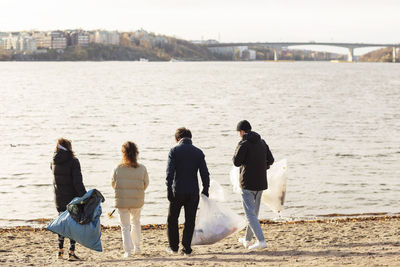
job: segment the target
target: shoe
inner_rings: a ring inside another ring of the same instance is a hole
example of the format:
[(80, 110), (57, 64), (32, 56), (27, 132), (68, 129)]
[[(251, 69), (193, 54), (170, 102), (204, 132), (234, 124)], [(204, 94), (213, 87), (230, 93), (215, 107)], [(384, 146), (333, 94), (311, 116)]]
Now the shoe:
[(187, 251), (184, 247), (181, 251), (181, 254), (185, 256), (190, 256), (192, 252), (193, 251), (187, 252)]
[(169, 247), (167, 247), (166, 250), (167, 253), (172, 254), (178, 254), (178, 251), (175, 251), (173, 250)]
[(243, 238), (239, 238), (238, 241), (240, 243), (245, 247), (243, 248), (248, 248), (250, 245), (250, 241), (247, 241), (245, 238), (241, 237)]
[(130, 252), (125, 252), (123, 256), (123, 258), (127, 258), (131, 257), (131, 252), (129, 251)]
[(57, 258), (59, 259), (63, 259), (63, 249), (59, 249)]
[(249, 250), (253, 250), (258, 249), (266, 248), (267, 244), (266, 246), (266, 241), (264, 240), (262, 241), (257, 241), (252, 245), (248, 247)]
[(81, 261), (81, 259), (77, 256), (76, 255), (73, 251), (72, 253), (70, 252), (69, 254), (68, 261)]

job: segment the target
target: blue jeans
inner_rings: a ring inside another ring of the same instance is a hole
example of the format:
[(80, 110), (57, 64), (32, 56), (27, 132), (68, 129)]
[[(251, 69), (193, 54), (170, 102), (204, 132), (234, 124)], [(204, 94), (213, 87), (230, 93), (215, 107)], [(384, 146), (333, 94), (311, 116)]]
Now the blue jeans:
[(260, 242), (265, 240), (258, 218), (259, 211), (261, 198), (263, 191), (254, 191), (250, 190), (242, 189), (242, 201), (245, 213), (248, 221), (248, 225), (246, 229), (245, 240), (250, 242), (253, 237), (253, 233)]

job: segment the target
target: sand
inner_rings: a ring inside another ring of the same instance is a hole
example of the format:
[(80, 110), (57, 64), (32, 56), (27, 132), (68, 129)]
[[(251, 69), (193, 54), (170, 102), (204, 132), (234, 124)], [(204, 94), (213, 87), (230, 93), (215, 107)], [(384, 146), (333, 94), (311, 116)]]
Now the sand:
[[(69, 262), (64, 254), (65, 259), (61, 260), (56, 259), (57, 245), (57, 239), (56, 235), (41, 228), (23, 227), (0, 229), (0, 265), (5, 266), (152, 266), (345, 266), (400, 266), (400, 216), (335, 219), (330, 219), (306, 222), (292, 222), (278, 223), (263, 221), (262, 227), (268, 243), (266, 250), (249, 251), (241, 246), (237, 240), (244, 232), (236, 233), (213, 245), (193, 247), (194, 251), (192, 256), (170, 255), (165, 252), (167, 241), (165, 226), (144, 226), (142, 232), (142, 254), (126, 259), (122, 259), (123, 251), (119, 227), (103, 228), (102, 241), (104, 251), (101, 253), (89, 250), (78, 244), (76, 250), (77, 254), (84, 260), (80, 262)], [(69, 241), (65, 241), (68, 249)]]

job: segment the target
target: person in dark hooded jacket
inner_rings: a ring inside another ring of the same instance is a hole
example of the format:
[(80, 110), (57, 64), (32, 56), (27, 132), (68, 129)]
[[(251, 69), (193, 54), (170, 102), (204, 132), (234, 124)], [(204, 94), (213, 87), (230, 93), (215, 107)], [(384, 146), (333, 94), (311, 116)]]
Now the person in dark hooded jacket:
[[(86, 192), (85, 186), (83, 184), (80, 164), (78, 159), (74, 155), (72, 148), (71, 141), (61, 138), (57, 141), (57, 146), (50, 166), (54, 176), (53, 182), (55, 202), (57, 210), (59, 214), (65, 211), (70, 201), (74, 198), (83, 196)], [(75, 240), (70, 240), (69, 261), (81, 260), (75, 255)], [(62, 260), (63, 256), (64, 237), (58, 234), (59, 245), (58, 258)]]
[[(243, 244), (245, 248), (253, 249), (264, 248), (266, 247), (265, 239), (260, 225), (258, 219), (261, 198), (263, 190), (268, 188), (266, 172), (273, 163), (274, 159), (268, 146), (258, 133), (251, 131), (251, 124), (246, 120), (238, 122), (237, 129), (242, 139), (237, 146), (233, 159), (234, 166), (240, 167), (240, 184), (242, 191), (242, 200), (244, 209), (248, 222), (246, 233), (244, 238), (239, 238), (239, 242)], [(250, 242), (253, 237), (253, 233), (256, 236), (257, 240), (254, 244), (250, 246)]]

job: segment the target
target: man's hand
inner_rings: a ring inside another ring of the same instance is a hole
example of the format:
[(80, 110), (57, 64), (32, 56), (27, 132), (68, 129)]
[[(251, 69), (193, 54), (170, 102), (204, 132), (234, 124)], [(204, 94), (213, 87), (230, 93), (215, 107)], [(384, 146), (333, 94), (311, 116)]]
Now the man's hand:
[(202, 194), (203, 194), (208, 197), (209, 197), (209, 193), (207, 188), (206, 190), (205, 187), (202, 192)]
[(174, 198), (174, 193), (171, 187), (168, 188), (167, 197), (170, 202), (172, 202)]

